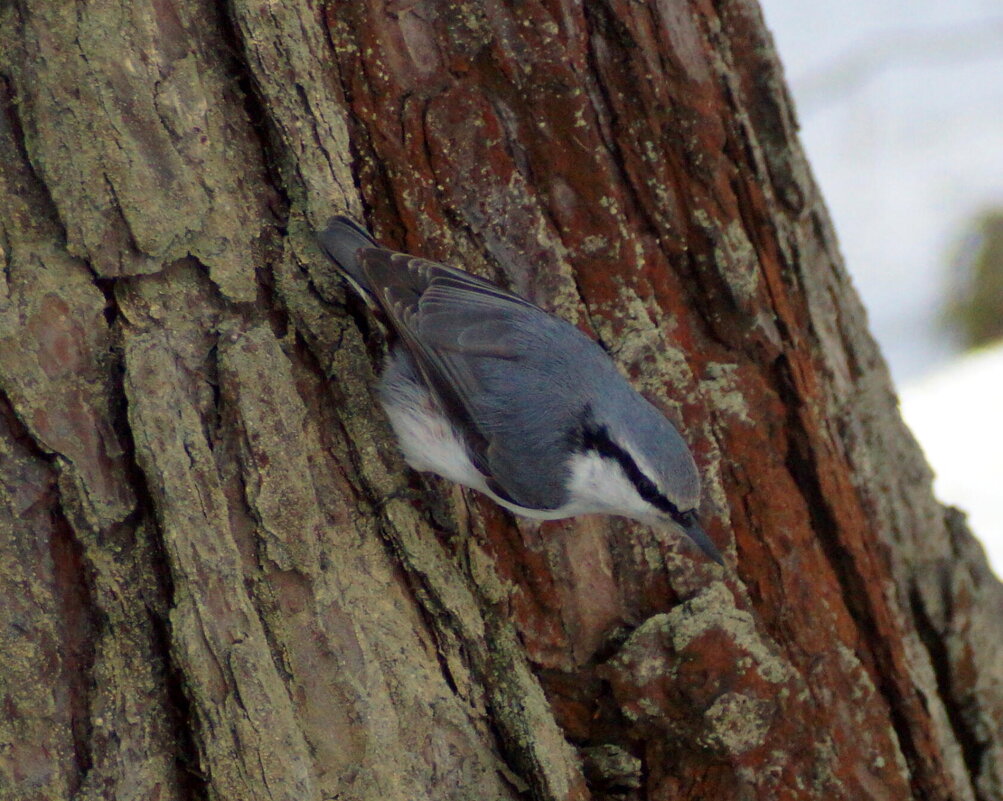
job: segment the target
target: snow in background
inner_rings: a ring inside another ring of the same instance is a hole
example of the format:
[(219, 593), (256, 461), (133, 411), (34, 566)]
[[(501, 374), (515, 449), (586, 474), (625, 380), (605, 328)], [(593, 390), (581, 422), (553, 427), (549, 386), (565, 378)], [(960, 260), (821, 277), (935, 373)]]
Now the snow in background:
[(1003, 352), (962, 357), (940, 317), (953, 257), (966, 228), (981, 210), (1003, 207), (1003, 6), (996, 0), (909, 0), (845, 0), (840, 3), (813, 3), (802, 0), (760, 0), (795, 99), (804, 146), (834, 222), (847, 267), (868, 310), (871, 326), (900, 389), (903, 413), (937, 474), (937, 497), (968, 511), (973, 531), (983, 540), (997, 574), (1003, 575)]
[[(972, 529), (983, 540), (998, 575), (1003, 574), (1003, 542), (1000, 537), (1003, 526), (1001, 507), (1001, 478), (1003, 474), (1003, 418), (1000, 386), (1003, 373), (1003, 344), (953, 360), (948, 366), (910, 384), (902, 394), (902, 408), (906, 420), (920, 441), (930, 462), (938, 473), (935, 486), (939, 497), (969, 512)], [(961, 407), (963, 413), (945, 415), (945, 411)]]

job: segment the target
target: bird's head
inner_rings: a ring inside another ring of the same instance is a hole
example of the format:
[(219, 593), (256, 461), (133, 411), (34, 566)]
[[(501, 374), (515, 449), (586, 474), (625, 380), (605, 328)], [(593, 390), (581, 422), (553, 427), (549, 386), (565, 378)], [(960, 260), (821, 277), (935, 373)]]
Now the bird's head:
[(700, 496), (700, 480), (696, 465), (686, 444), (674, 426), (654, 407), (637, 394), (588, 405), (586, 410), (569, 464), (569, 492), (573, 502), (582, 506), (593, 505), (591, 511), (624, 516), (649, 525), (671, 524), (679, 528), (710, 558), (723, 565), (722, 555), (700, 525), (697, 512)]

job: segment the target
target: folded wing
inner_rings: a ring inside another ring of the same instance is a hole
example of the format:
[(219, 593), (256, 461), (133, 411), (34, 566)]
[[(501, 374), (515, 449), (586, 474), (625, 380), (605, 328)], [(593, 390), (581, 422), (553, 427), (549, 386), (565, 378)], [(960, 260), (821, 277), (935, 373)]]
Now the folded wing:
[(359, 253), (363, 271), (392, 327), (400, 337), (448, 415), (463, 432), (472, 461), (498, 495), (528, 508), (554, 508), (564, 503), (563, 464), (556, 463), (563, 451), (552, 444), (567, 434), (552, 415), (540, 415), (540, 431), (526, 430), (527, 409), (540, 408), (540, 395), (550, 386), (555, 363), (546, 342), (556, 326), (568, 326), (534, 305), (478, 277), (436, 263), (380, 249), (365, 249)]

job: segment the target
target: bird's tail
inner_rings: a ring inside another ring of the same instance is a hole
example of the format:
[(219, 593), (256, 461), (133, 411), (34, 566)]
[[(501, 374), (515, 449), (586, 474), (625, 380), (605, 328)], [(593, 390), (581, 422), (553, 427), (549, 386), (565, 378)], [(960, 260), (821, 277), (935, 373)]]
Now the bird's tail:
[(371, 293), (358, 256), (359, 250), (363, 248), (375, 248), (379, 247), (369, 232), (359, 224), (347, 216), (339, 215), (330, 219), (324, 229), (317, 233), (317, 240), (322, 250), (350, 280), (356, 290), (365, 297)]

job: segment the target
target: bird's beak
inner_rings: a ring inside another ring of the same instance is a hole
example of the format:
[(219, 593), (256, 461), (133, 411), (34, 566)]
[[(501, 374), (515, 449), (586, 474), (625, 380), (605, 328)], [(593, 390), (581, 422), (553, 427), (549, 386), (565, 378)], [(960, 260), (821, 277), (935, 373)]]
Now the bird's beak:
[(721, 553), (703, 529), (694, 514), (692, 523), (682, 527), (685, 533), (703, 552), (707, 556), (723, 567), (725, 564)]

